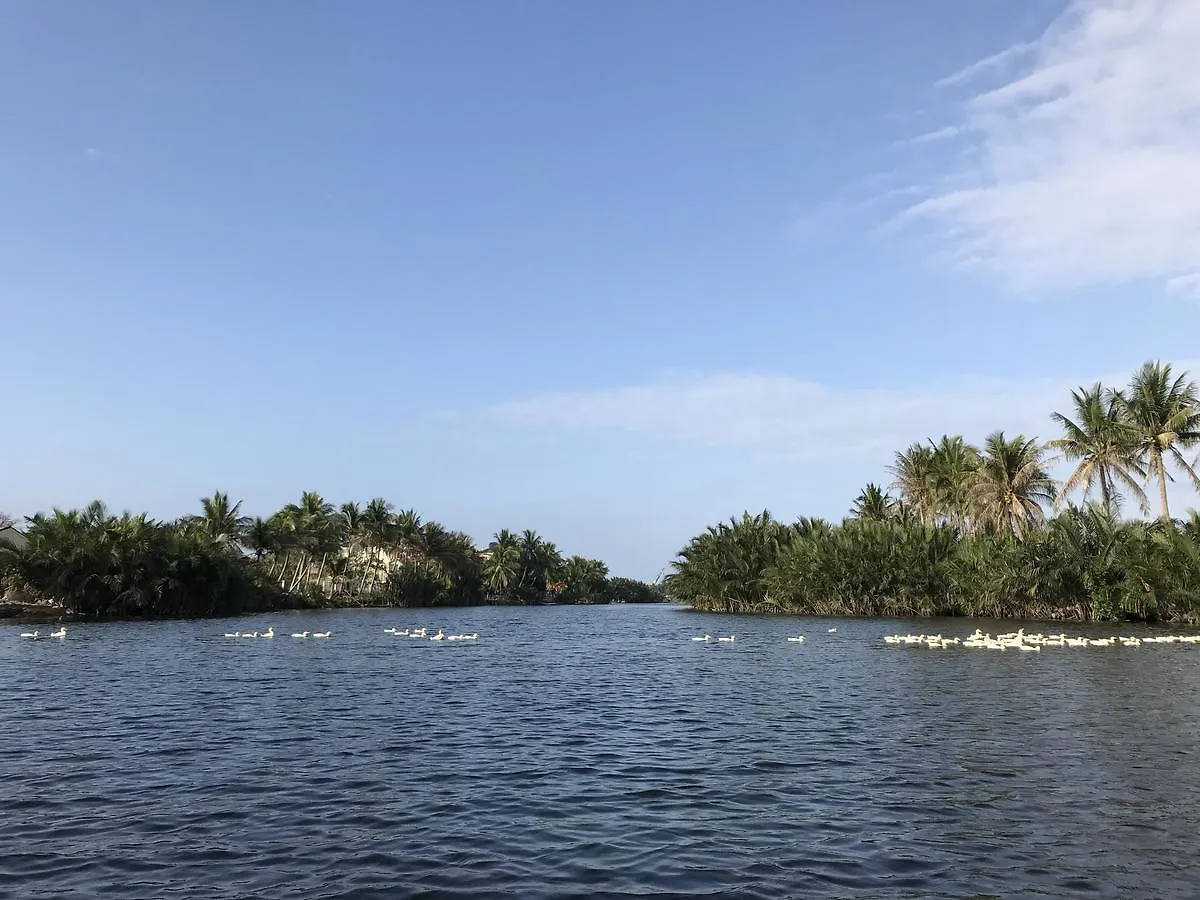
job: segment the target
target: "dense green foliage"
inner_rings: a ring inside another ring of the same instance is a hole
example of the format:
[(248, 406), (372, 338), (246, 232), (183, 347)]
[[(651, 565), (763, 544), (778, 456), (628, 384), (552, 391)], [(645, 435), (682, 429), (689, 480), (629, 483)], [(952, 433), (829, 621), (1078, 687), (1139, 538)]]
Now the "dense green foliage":
[(60, 600), (70, 613), (87, 617), (126, 616), (214, 616), (270, 607), (279, 602), (282, 593), (254, 568), (204, 538), (200, 533), (132, 515), (110, 516), (98, 501), (82, 511), (56, 512), (51, 517), (37, 516), (30, 520), (27, 545), (21, 552), (7, 547), (0, 554), (7, 580), (33, 595)]
[(32, 597), (58, 600), (73, 614), (98, 618), (113, 616), (209, 616), (294, 606), (379, 605), (436, 606), (483, 604), (654, 602), (662, 599), (656, 588), (626, 579), (611, 579), (604, 563), (578, 556), (564, 559), (555, 546), (530, 530), (518, 535), (502, 529), (486, 549), (477, 550), (469, 536), (423, 520), (410, 510), (396, 514), (385, 500), (375, 499), (363, 507), (349, 502), (338, 509), (311, 491), (267, 519), (247, 517), (221, 492), (203, 500), (201, 512), (167, 524), (143, 516), (111, 516), (98, 501), (82, 511), (60, 511), (30, 519), (25, 549), (0, 548), (0, 572), (7, 586)]
[[(765, 512), (713, 526), (683, 548), (664, 587), (670, 597), (708, 611), (901, 616), (959, 615), (1054, 619), (1200, 622), (1200, 520), (1194, 512), (1185, 523), (1170, 518), (1165, 485), (1172, 477), (1168, 463), (1200, 487), (1200, 479), (1181, 451), (1200, 444), (1200, 399), (1195, 385), (1163, 363), (1146, 363), (1126, 391), (1107, 390), (1100, 385), (1074, 392), (1074, 418), (1056, 412), (1053, 417), (1066, 434), (1048, 443), (995, 431), (978, 449), (956, 435), (914, 445), (896, 455), (892, 468), (896, 498), (877, 485), (868, 485), (853, 503), (851, 516), (837, 526), (817, 519), (782, 524)], [(1117, 513), (1126, 494), (1146, 512), (1150, 504), (1142, 485), (1157, 485), (1161, 515), (1156, 521), (1121, 521)], [(1060, 488), (1047, 472), (1051, 451), (1075, 466)], [(1048, 515), (1076, 492), (1082, 492), (1086, 504)], [(1098, 503), (1086, 502), (1097, 491)]]

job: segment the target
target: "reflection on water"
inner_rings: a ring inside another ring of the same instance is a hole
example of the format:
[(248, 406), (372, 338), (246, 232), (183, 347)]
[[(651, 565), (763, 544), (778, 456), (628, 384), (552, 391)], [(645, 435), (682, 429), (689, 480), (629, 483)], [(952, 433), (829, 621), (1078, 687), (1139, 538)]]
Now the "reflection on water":
[[(516, 897), (617, 894), (881, 897), (988, 896), (1196, 896), (1192, 847), (1199, 829), (1200, 647), (1172, 645), (1019, 654), (885, 647), (879, 639), (907, 623), (843, 620), (832, 636), (825, 620), (702, 617), (666, 607), (619, 607), (373, 611), (279, 615), (263, 621), (74, 625), (66, 642), (21, 642), (17, 628), (0, 628), (1, 728), (0, 895), (72, 897), (386, 897), (510, 891)], [(479, 642), (438, 644), (383, 634), (386, 625), (480, 632)], [(961, 619), (911, 627), (957, 634), (1005, 628)], [(222, 632), (274, 623), (274, 641), (223, 639)], [(714, 629), (738, 634), (736, 644), (700, 644), (686, 638)], [(292, 640), (287, 632), (329, 628), (329, 641)], [(799, 630), (810, 637), (804, 645), (784, 641)]]

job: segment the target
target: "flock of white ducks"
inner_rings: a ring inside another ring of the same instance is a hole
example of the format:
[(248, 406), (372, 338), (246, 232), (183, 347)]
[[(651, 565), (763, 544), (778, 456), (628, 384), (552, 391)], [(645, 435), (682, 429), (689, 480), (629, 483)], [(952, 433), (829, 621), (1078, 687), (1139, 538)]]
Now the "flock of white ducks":
[(431, 635), (425, 627), (413, 629), (400, 629), (393, 627), (384, 629), (385, 633), (398, 637), (406, 637), (414, 639), (427, 639), (431, 641), (474, 641), (479, 639), (478, 633), (466, 633), (446, 635), (443, 629), (439, 629), (436, 633)]
[(65, 639), (67, 632), (65, 624), (55, 631), (49, 632), (43, 636), (39, 629), (32, 632), (25, 632), (20, 635), (23, 639), (37, 640), (43, 637), (57, 639)]
[[(275, 638), (274, 626), (270, 626), (266, 631), (240, 632), (235, 632), (225, 633), (223, 637), (230, 638), (269, 639)], [(332, 635), (332, 631), (317, 632), (307, 631), (291, 633), (291, 637), (297, 639), (318, 638), (316, 639), (328, 638)]]
[[(714, 638), (708, 634), (692, 637), (691, 640), (695, 642), (710, 642), (714, 640), (721, 642), (731, 643), (736, 641), (736, 635), (723, 636)], [(787, 642), (796, 643), (804, 643), (808, 639), (803, 635), (798, 635), (794, 636), (790, 636), (786, 638)], [(836, 631), (836, 629), (831, 629), (831, 631)]]
[(1028, 633), (1022, 628), (1014, 632), (1005, 633), (994, 636), (979, 629), (966, 638), (946, 637), (940, 634), (930, 635), (890, 635), (883, 637), (886, 644), (903, 645), (937, 649), (960, 647), (971, 649), (1014, 650), (1029, 652), (1040, 652), (1043, 648), (1066, 647), (1138, 647), (1144, 644), (1200, 644), (1200, 635), (1172, 635), (1141, 637), (1116, 635), (1103, 638), (1091, 638), (1084, 636), (1071, 636), (1064, 633), (1054, 634)]
[[(385, 633), (399, 637), (405, 637), (417, 639), (426, 639), (437, 642), (446, 641), (475, 641), (479, 639), (479, 633), (445, 634), (443, 628), (431, 634), (428, 628), (403, 629), (389, 627), (384, 629)], [(271, 639), (276, 636), (272, 625), (266, 631), (230, 632), (223, 634), (227, 638)], [(306, 631), (290, 633), (293, 639), (326, 639), (331, 637), (332, 631)], [(35, 635), (24, 635), (30, 637)]]

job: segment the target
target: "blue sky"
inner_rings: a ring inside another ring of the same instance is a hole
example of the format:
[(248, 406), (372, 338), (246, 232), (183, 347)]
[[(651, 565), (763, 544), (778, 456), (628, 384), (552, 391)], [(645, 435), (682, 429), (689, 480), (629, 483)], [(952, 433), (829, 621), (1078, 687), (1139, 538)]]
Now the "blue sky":
[(994, 427), (1051, 437), (1049, 412), (1067, 408), (1070, 387), (1099, 378), (1119, 380), (1148, 357), (1193, 367), (1200, 274), (1200, 9), (1191, 1), (1057, 3), (1035, 0), (702, 3), (67, 2), (9, 2), (0, 41), (0, 303), (6, 374), (0, 459), (0, 509), (19, 515), (102, 497), (112, 506), (178, 516), (218, 486), (264, 514), (311, 488), (338, 502), (381, 495), (485, 541), (498, 527), (536, 528), (569, 552), (606, 558), (617, 573), (654, 578), (692, 533), (745, 508), (840, 518), (863, 483), (884, 480), (893, 449), (950, 430), (977, 440)]

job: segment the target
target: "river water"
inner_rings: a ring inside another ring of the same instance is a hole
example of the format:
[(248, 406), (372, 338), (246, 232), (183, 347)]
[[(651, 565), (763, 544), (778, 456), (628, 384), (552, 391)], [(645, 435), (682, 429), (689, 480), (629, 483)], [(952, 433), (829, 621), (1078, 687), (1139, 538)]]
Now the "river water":
[[(331, 898), (509, 896), (960, 897), (1200, 897), (1200, 646), (1049, 650), (1033, 653), (914, 649), (881, 644), (895, 630), (1008, 630), (993, 623), (712, 617), (668, 607), (613, 606), (289, 613), (254, 620), (76, 625), (64, 641), (21, 641), (18, 627), (0, 629), (0, 896), (74, 898)], [(478, 642), (440, 643), (386, 635), (388, 625), (479, 632)], [(275, 640), (225, 639), (222, 632), (270, 626)], [(735, 643), (693, 643), (692, 634), (736, 632)], [(294, 640), (289, 631), (332, 629), (329, 640)], [(804, 645), (783, 638), (805, 632)]]

